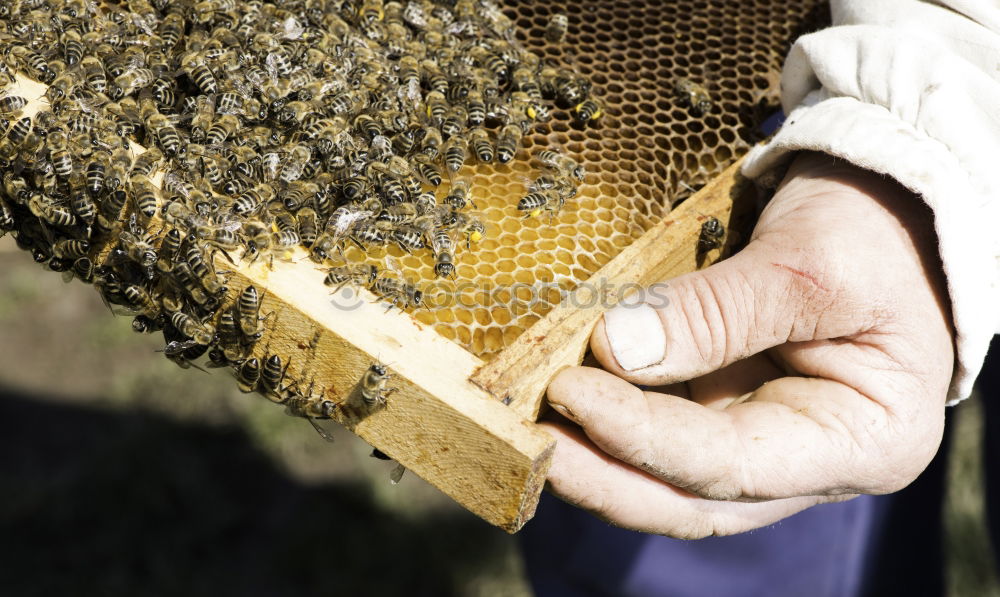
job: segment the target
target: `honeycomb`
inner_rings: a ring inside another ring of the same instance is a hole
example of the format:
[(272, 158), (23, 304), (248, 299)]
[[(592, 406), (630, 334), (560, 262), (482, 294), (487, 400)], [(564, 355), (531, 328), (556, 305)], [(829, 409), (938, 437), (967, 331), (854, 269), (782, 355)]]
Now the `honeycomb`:
[[(388, 250), (421, 282), (428, 308), (416, 311), (413, 316), (482, 358), (490, 359), (550, 310), (566, 295), (657, 222), (675, 205), (728, 166), (759, 140), (758, 125), (778, 107), (780, 66), (794, 39), (829, 22), (826, 1), (816, 0), (789, 3), (772, 0), (682, 0), (674, 2), (603, 2), (596, 0), (524, 3), (511, 0), (503, 10), (517, 24), (519, 41), (547, 61), (577, 70), (591, 81), (605, 113), (598, 123), (584, 128), (573, 121), (566, 109), (555, 109), (552, 119), (525, 137), (523, 149), (510, 164), (466, 166), (459, 174), (474, 181), (472, 195), (488, 228), (486, 238), (469, 250), (457, 252), (458, 267), (455, 281), (435, 278), (432, 257), (408, 255), (393, 247)], [(546, 148), (557, 149), (576, 159), (588, 171), (578, 193), (555, 217), (540, 216), (524, 219), (515, 207), (537, 170), (530, 154)], [(684, 103), (673, 87), (683, 79), (706, 89), (713, 105), (703, 115)], [(544, 31), (552, 15), (564, 12), (570, 20), (566, 39), (557, 45), (546, 41)]]

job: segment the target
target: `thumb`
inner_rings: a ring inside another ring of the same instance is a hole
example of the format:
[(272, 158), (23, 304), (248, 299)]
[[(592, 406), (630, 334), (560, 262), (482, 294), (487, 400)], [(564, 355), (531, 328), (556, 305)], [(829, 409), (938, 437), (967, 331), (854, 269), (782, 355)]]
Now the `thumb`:
[(680, 276), (650, 288), (606, 313), (595, 329), (591, 342), (594, 354), (606, 369), (625, 379), (641, 384), (654, 385), (684, 381), (716, 370), (733, 362), (786, 342), (818, 339), (817, 334), (842, 332), (820, 322), (838, 304), (838, 285), (830, 281), (817, 260), (804, 259), (802, 254), (776, 248), (758, 239), (739, 253), (704, 270)]

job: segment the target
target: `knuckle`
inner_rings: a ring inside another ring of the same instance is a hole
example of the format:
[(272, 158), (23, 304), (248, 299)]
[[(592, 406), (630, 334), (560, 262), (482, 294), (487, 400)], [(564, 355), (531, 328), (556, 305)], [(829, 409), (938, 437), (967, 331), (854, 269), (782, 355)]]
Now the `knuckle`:
[(693, 343), (693, 347), (701, 362), (711, 367), (720, 367), (725, 361), (727, 350), (727, 339), (733, 332), (726, 327), (732, 327), (731, 307), (727, 293), (721, 292), (720, 285), (713, 276), (693, 276), (684, 288), (684, 294), (679, 303)]

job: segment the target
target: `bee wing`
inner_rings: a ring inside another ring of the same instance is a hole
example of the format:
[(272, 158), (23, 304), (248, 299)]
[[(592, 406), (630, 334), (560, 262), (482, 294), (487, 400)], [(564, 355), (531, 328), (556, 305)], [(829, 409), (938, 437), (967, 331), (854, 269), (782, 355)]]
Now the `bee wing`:
[(278, 55), (274, 53), (269, 53), (265, 59), (265, 68), (272, 79), (278, 79), (278, 72), (277, 63), (279, 59)]
[(190, 340), (185, 341), (171, 341), (162, 349), (156, 352), (162, 352), (168, 356), (178, 356), (186, 350), (197, 346), (197, 342)]
[(301, 23), (293, 16), (289, 16), (282, 24), (282, 34), (285, 39), (291, 40), (295, 40), (300, 38), (305, 30)]
[(234, 78), (229, 81), (236, 93), (237, 93), (245, 99), (253, 98), (253, 86), (250, 84)]
[(402, 277), (402, 271), (395, 259), (389, 255), (386, 255), (384, 260), (386, 267), (384, 268), (393, 271), (397, 276)]
[(399, 483), (407, 469), (401, 464), (397, 463), (397, 464), (390, 473), (390, 480), (391, 484), (395, 485)]
[(305, 417), (321, 437), (328, 442), (334, 443), (335, 439), (333, 435), (327, 430), (322, 427), (314, 418), (310, 417)]
[(372, 156), (376, 159), (380, 159), (383, 157), (391, 155), (393, 150), (392, 149), (391, 141), (388, 137), (381, 135), (376, 135), (372, 140), (371, 144)]

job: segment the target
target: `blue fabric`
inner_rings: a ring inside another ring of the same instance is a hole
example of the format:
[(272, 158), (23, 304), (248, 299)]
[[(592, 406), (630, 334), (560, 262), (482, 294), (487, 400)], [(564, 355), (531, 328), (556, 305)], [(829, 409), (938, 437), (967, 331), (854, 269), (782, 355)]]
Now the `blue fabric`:
[(538, 597), (636, 597), (640, 596), (701, 597), (711, 596), (772, 597), (839, 597), (859, 595), (870, 552), (869, 534), (877, 521), (879, 498), (868, 496), (842, 503), (819, 506), (798, 514), (768, 528), (736, 536), (684, 541), (632, 532), (613, 527), (546, 494), (536, 516), (520, 533), (528, 574)]

